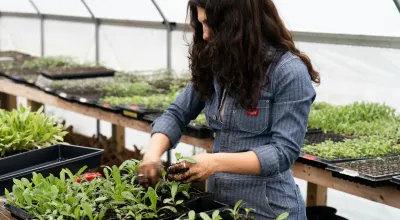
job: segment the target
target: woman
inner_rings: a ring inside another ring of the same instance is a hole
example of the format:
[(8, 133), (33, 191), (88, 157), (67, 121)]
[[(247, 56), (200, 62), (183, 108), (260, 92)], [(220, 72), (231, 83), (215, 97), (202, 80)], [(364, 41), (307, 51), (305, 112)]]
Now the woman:
[[(290, 170), (300, 151), (305, 134), (310, 107), (316, 95), (312, 82), (319, 83), (319, 74), (313, 68), (309, 58), (295, 47), (292, 37), (279, 16), (276, 8), (271, 0), (189, 0), (190, 23), (194, 30), (193, 40), (190, 45), (189, 56), (192, 81), (163, 114), (153, 124), (149, 151), (145, 155), (138, 173), (150, 184), (157, 182), (156, 167), (162, 154), (167, 150), (176, 146), (186, 125), (204, 110), (209, 124), (216, 133), (215, 143), (212, 154), (201, 154), (194, 156), (196, 164), (178, 164), (171, 168), (169, 178), (179, 181), (188, 182), (208, 180), (207, 190), (216, 193), (216, 199), (232, 206), (240, 199), (244, 200), (248, 206), (255, 209), (254, 214), (257, 219), (274, 219), (283, 212), (289, 212), (289, 219), (301, 220), (306, 219), (304, 202)], [(189, 168), (188, 172), (178, 173), (185, 167)]]

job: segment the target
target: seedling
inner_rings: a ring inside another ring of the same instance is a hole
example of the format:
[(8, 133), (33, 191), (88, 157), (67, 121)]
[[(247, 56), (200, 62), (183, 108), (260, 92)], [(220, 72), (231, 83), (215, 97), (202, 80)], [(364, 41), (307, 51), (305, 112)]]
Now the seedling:
[(240, 214), (240, 211), (242, 207), (246, 204), (243, 200), (240, 200), (235, 204), (234, 209), (226, 209), (223, 211), (228, 211), (234, 220), (238, 220), (242, 219), (246, 220), (253, 219), (255, 218), (253, 216), (249, 216), (250, 212), (254, 210), (255, 209), (249, 208), (243, 209), (245, 210), (245, 214)]
[(197, 163), (197, 161), (191, 157), (186, 157), (181, 155), (183, 154), (177, 152), (176, 154), (175, 152), (175, 156), (176, 158), (178, 163), (183, 162), (185, 161), (190, 163), (195, 164)]
[(289, 218), (289, 214), (290, 213), (287, 212), (283, 213), (276, 218), (276, 220), (283, 220), (287, 218), (288, 216)]
[(204, 220), (222, 220), (222, 218), (219, 214), (219, 210), (215, 210), (212, 215), (211, 218), (205, 213), (200, 213), (200, 217)]

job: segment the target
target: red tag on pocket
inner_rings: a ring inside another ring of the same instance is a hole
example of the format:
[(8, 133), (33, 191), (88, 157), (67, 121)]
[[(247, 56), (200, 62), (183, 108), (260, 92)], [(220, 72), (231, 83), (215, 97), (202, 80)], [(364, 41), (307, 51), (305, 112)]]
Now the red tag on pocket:
[(248, 109), (247, 111), (246, 109), (246, 114), (249, 116), (258, 116), (259, 112), (259, 109), (257, 108), (253, 110)]

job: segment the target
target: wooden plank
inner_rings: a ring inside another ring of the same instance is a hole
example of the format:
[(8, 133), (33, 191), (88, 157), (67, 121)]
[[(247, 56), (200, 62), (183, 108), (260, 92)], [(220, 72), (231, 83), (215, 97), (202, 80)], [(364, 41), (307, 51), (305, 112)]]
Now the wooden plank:
[(0, 92), (0, 108), (3, 109), (11, 111), (11, 110), (16, 109), (17, 109), (17, 97), (13, 95), (7, 94), (9, 93), (4, 93)]
[(292, 168), (292, 171), (295, 177), (302, 179), (315, 184), (334, 189), (347, 193), (360, 197), (373, 201), (394, 207), (400, 208), (400, 190), (397, 190), (395, 186), (387, 186), (375, 188), (370, 187), (341, 179), (332, 177), (332, 173), (329, 171), (313, 167), (296, 162)]
[(326, 206), (327, 204), (327, 187), (308, 182), (307, 189), (307, 197), (306, 202), (307, 206)]
[(117, 125), (113, 124), (112, 127), (112, 136), (115, 140), (117, 144), (117, 152), (120, 153), (124, 151), (125, 147), (125, 127), (124, 127)]
[(30, 106), (31, 107), (31, 111), (35, 111), (39, 110), (39, 108), (43, 106), (43, 104), (32, 100), (27, 100), (27, 106)]
[[(30, 100), (48, 105), (56, 106), (60, 108), (78, 113), (91, 117), (110, 122), (110, 123), (146, 132), (150, 132), (151, 130), (150, 124), (146, 122), (129, 119), (121, 115), (109, 112), (103, 110), (82, 105), (78, 103), (72, 103), (55, 96), (46, 93), (42, 91), (35, 88), (31, 88), (21, 84), (16, 84), (9, 80), (5, 79), (0, 79), (0, 92), (11, 94), (15, 96), (25, 97)], [(211, 152), (213, 145), (213, 139), (199, 139), (187, 136), (182, 136), (181, 142), (196, 146), (203, 148), (209, 152)]]

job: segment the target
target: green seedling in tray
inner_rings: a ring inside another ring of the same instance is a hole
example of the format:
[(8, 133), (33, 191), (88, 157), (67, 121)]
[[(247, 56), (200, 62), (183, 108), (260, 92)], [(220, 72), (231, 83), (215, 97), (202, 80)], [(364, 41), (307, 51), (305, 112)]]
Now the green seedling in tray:
[(342, 142), (334, 142), (329, 140), (319, 144), (311, 145), (306, 145), (302, 148), (302, 152), (320, 157), (329, 160), (351, 159), (364, 158), (393, 155), (400, 154), (400, 146), (394, 141), (390, 139), (382, 137), (376, 136), (372, 136), (370, 137), (363, 137), (351, 139), (346, 139)]
[(326, 132), (329, 131), (339, 134), (347, 135), (362, 136), (378, 135), (381, 136), (394, 139), (399, 139), (400, 133), (400, 116), (396, 114), (396, 110), (395, 109), (383, 104), (362, 102), (357, 102), (347, 105), (332, 105), (325, 103), (313, 103), (308, 122), (308, 126), (311, 128), (319, 128)]
[(56, 125), (56, 119), (52, 117), (48, 117), (44, 115), (42, 106), (37, 112), (31, 112), (30, 108), (26, 108), (22, 105), (20, 105), (19, 110), (14, 110), (11, 112), (3, 110), (0, 110), (0, 156), (2, 157), (7, 154), (32, 150), (49, 146), (59, 143), (63, 143), (63, 138), (67, 133), (63, 125)]

